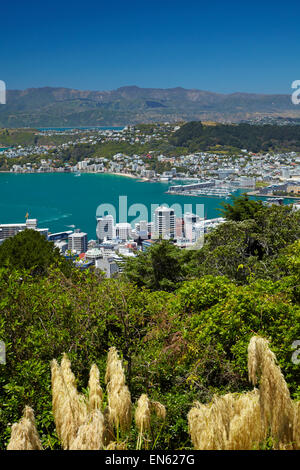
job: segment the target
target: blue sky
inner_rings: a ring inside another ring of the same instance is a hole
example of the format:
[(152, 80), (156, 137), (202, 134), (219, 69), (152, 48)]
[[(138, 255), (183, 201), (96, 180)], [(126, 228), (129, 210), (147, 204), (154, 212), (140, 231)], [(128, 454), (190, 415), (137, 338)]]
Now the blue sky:
[(226, 1), (166, 0), (88, 1), (27, 1), (1, 2), (0, 31), (0, 78), (6, 82), (8, 89), (23, 89), (32, 87), (55, 86), (94, 90), (109, 90), (128, 85), (159, 88), (185, 87), (228, 93), (237, 91), (261, 93), (291, 93), (291, 82), (300, 78), (300, 57), (298, 52), (300, 36), (300, 4), (294, 1), (286, 2), (256, 1), (248, 2)]

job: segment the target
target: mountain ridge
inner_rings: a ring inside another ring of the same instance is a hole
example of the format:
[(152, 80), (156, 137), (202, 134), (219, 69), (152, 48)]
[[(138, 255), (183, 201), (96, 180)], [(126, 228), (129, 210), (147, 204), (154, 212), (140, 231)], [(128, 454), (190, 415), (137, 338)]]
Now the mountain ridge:
[(182, 87), (168, 88), (142, 88), (135, 85), (130, 85), (107, 91), (84, 90), (62, 87), (52, 87), (28, 88), (24, 90), (7, 90), (7, 105), (0, 105), (0, 127), (41, 127), (64, 126), (105, 125), (117, 125), (134, 124), (143, 122), (166, 121), (174, 122), (178, 121), (207, 120), (234, 122), (242, 120), (265, 116), (276, 116), (296, 118), (300, 117), (300, 108), (291, 103), (291, 95), (236, 92), (227, 94), (195, 89), (187, 89)]

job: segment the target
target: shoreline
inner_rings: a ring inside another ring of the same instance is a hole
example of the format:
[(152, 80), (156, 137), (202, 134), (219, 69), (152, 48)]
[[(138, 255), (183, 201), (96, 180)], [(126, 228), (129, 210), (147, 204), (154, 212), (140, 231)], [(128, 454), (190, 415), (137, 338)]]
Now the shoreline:
[(120, 176), (126, 177), (134, 179), (141, 179), (137, 176), (133, 175), (129, 173), (125, 173), (111, 172), (103, 172), (101, 173), (94, 173), (97, 174), (106, 174)]
[[(16, 174), (20, 175), (31, 174), (39, 174), (37, 175), (46, 174), (71, 174), (75, 175), (77, 173), (73, 172), (61, 172), (63, 171), (58, 172), (54, 171), (42, 172), (16, 172), (6, 171), (0, 170), (0, 175), (1, 173), (6, 174)], [(136, 179), (140, 179), (140, 177), (133, 175), (129, 173), (125, 173), (107, 172), (86, 172), (82, 171), (79, 173), (84, 174), (90, 174), (99, 175), (99, 174), (103, 175), (107, 174), (108, 175), (113, 175), (126, 177)]]

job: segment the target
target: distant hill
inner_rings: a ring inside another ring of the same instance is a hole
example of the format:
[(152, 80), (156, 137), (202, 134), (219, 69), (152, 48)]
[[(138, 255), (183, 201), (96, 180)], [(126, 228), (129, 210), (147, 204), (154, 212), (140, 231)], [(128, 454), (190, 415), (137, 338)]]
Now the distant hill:
[(104, 125), (119, 125), (132, 124), (144, 122), (167, 121), (173, 122), (177, 121), (206, 120), (239, 122), (237, 121), (264, 116), (300, 117), (300, 107), (292, 104), (290, 95), (273, 95), (238, 93), (228, 94), (222, 94), (198, 90), (179, 88), (168, 89), (140, 88), (136, 86), (129, 86), (110, 91), (85, 91), (63, 88), (32, 88), (24, 90), (7, 90), (7, 105), (0, 105), (0, 127), (40, 127)]
[(252, 125), (244, 123), (236, 124), (221, 124), (207, 126), (198, 121), (190, 121), (179, 128), (170, 138), (170, 143), (175, 146), (186, 147), (191, 151), (202, 150), (209, 150), (217, 146), (228, 147), (239, 149), (246, 149), (253, 152), (276, 150), (285, 150), (300, 151), (300, 125), (287, 125), (283, 126), (273, 125)]

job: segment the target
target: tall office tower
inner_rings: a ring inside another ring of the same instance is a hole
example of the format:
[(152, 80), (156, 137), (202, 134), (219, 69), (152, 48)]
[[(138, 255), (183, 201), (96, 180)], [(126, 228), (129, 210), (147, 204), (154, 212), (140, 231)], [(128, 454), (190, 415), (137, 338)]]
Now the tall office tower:
[(195, 224), (200, 221), (200, 217), (198, 215), (191, 213), (188, 212), (184, 214), (184, 224), (185, 238), (189, 240), (190, 242), (194, 242), (195, 240)]
[(161, 206), (155, 210), (154, 217), (154, 227), (155, 225), (154, 233), (154, 238), (160, 238), (158, 237), (167, 238), (175, 238), (175, 214), (173, 209)]
[(127, 240), (131, 238), (131, 234), (132, 230), (131, 225), (130, 223), (117, 223), (116, 226), (116, 237), (123, 241)]
[(140, 220), (139, 222), (135, 224), (135, 229), (136, 235), (142, 239), (148, 239), (148, 222), (145, 220)]
[(149, 235), (151, 239), (153, 232), (154, 234), (154, 222), (149, 222), (147, 223), (148, 237)]
[(176, 229), (176, 238), (183, 238), (184, 234), (184, 219), (182, 218), (176, 218), (176, 225), (175, 223)]
[(112, 215), (108, 215), (101, 217), (97, 217), (97, 226), (96, 231), (98, 239), (101, 242), (105, 240), (112, 240), (114, 237), (114, 219)]
[(78, 229), (68, 237), (68, 250), (74, 251), (77, 253), (82, 253), (86, 252), (88, 248), (88, 244), (87, 233), (82, 232)]
[(202, 218), (194, 225), (195, 237), (195, 242), (201, 243), (201, 246), (199, 246), (199, 248), (202, 246), (204, 242), (204, 225), (205, 223), (203, 218)]

